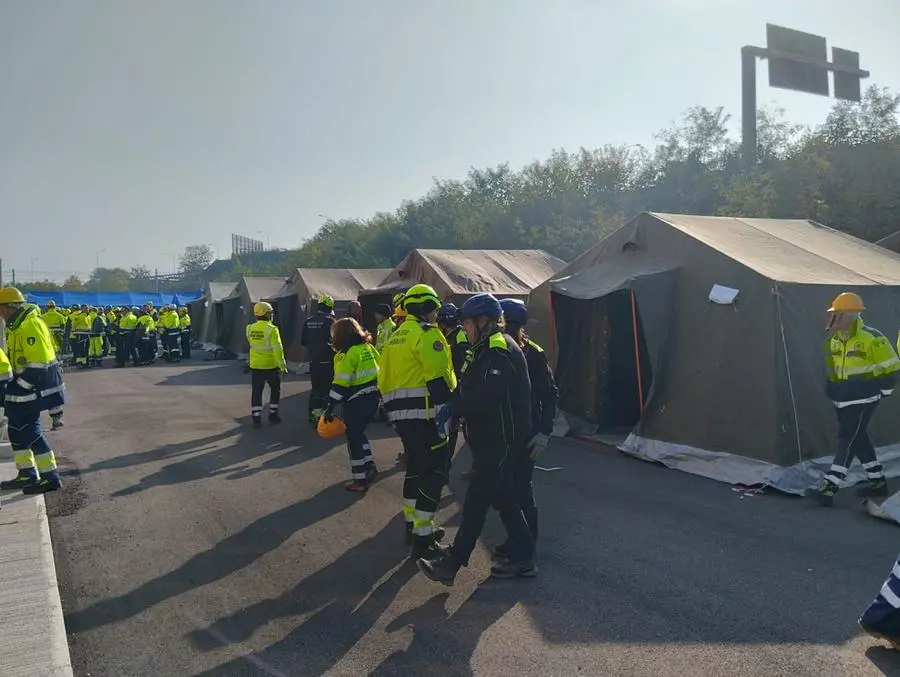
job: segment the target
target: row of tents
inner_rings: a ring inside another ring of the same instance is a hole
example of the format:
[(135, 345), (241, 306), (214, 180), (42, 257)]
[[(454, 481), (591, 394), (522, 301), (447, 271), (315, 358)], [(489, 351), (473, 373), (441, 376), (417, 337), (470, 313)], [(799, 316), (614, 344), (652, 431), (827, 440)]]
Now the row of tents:
[(444, 300), (460, 304), (471, 295), (482, 292), (526, 299), (532, 290), (565, 266), (565, 262), (541, 250), (439, 250), (418, 249), (411, 251), (394, 269), (297, 269), (289, 278), (247, 277), (232, 283), (210, 283), (202, 296), (189, 305), (196, 340), (225, 348), (238, 355), (247, 352), (245, 328), (252, 319), (253, 304), (263, 300), (272, 303), (285, 346), (288, 361), (303, 362), (307, 357), (300, 343), (301, 329), (305, 320), (314, 309), (318, 298), (325, 293), (335, 299), (335, 310), (338, 315), (345, 313), (351, 301), (357, 300), (362, 304), (364, 324), (374, 331), (374, 310), (380, 303), (390, 303), (395, 293), (419, 282), (430, 284)]
[[(190, 308), (200, 339), (245, 353), (244, 330), (256, 299), (274, 303), (290, 360), (303, 361), (298, 329), (321, 293), (333, 295), (341, 312), (351, 300), (360, 299), (368, 326), (376, 304), (389, 301), (394, 292), (422, 281), (435, 287), (441, 297), (459, 303), (478, 291), (528, 299), (531, 336), (547, 350), (560, 388), (561, 431), (616, 440), (625, 453), (732, 484), (768, 484), (792, 493), (801, 493), (831, 460), (836, 430), (832, 406), (823, 394), (826, 308), (838, 292), (855, 290), (866, 301), (866, 321), (894, 339), (900, 329), (900, 255), (812, 221), (709, 217), (643, 212), (568, 264), (542, 251), (468, 251), (414, 250), (392, 270), (297, 270), (289, 279), (247, 278), (233, 284), (213, 284)], [(882, 410), (873, 419), (872, 436), (891, 475), (900, 471), (900, 416)], [(880, 409), (898, 406), (890, 399)]]

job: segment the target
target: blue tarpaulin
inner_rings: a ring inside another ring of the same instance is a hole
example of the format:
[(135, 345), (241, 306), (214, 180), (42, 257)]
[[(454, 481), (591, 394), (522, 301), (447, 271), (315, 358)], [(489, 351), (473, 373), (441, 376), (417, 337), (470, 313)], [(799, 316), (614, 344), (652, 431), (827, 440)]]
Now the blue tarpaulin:
[(26, 296), (27, 301), (44, 307), (50, 299), (60, 306), (86, 305), (99, 306), (141, 306), (150, 301), (156, 307), (168, 304), (184, 305), (202, 296), (202, 292), (198, 290), (164, 294), (156, 293), (126, 292), (90, 292), (54, 290), (27, 291)]

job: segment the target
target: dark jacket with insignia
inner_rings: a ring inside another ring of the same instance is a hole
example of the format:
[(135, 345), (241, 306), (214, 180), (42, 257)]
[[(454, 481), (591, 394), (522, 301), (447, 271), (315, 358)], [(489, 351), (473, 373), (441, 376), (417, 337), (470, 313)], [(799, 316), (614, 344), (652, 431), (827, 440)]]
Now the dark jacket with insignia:
[(498, 331), (475, 344), (463, 369), (459, 386), (453, 396), (453, 412), (465, 419), (466, 437), (472, 450), (473, 462), (476, 466), (483, 463), (494, 465), (517, 460), (524, 452), (525, 445), (531, 436), (531, 387), (526, 360), (519, 346), (507, 335)]

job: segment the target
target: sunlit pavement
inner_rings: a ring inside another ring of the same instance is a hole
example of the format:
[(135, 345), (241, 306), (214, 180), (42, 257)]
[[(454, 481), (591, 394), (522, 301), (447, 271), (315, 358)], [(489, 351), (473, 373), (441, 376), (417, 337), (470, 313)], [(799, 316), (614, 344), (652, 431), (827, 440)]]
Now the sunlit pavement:
[[(536, 475), (541, 510), (540, 575), (535, 580), (489, 581), (487, 546), (479, 549), (452, 589), (427, 581), (406, 558), (398, 512), (402, 470), (394, 465), (400, 444), (385, 424), (370, 427), (382, 479), (363, 497), (342, 490), (349, 471), (344, 446), (316, 438), (305, 424), (306, 377), (289, 376), (281, 409), (284, 425), (249, 428), (249, 380), (236, 363), (194, 361), (190, 364), (68, 374), (67, 428), (51, 436), (66, 472), (64, 490), (46, 497), (75, 675), (487, 675), (831, 675), (898, 674), (900, 657), (857, 631), (854, 620), (881, 585), (897, 554), (900, 530), (863, 514), (848, 494), (835, 510), (818, 509), (802, 499), (768, 495), (744, 498), (727, 486), (632, 459), (608, 448), (555, 440), (541, 463), (563, 469)], [(468, 455), (458, 454), (440, 521), (456, 527)], [(503, 530), (493, 515), (484, 534), (484, 547), (500, 539)]]

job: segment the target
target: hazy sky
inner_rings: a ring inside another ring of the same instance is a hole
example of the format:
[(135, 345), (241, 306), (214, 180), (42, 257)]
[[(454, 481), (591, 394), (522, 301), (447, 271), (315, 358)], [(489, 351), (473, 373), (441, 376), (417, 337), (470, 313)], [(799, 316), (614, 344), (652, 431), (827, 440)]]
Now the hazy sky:
[[(37, 278), (88, 273), (98, 257), (103, 266), (145, 264), (164, 273), (187, 244), (210, 243), (227, 257), (232, 232), (270, 239), (272, 246), (294, 247), (322, 223), (321, 213), (335, 218), (366, 216), (424, 194), (434, 178), (461, 178), (469, 168), (509, 162), (516, 167), (547, 156), (553, 148), (595, 147), (608, 143), (653, 143), (653, 134), (692, 105), (723, 106), (740, 117), (740, 46), (765, 43), (766, 21), (826, 36), (832, 45), (859, 51), (873, 83), (900, 90), (900, 1), (884, 0), (493, 0), (4, 0), (0, 5), (0, 230), (5, 279), (13, 266), (19, 279), (30, 280), (32, 260)], [(764, 67), (759, 70), (760, 102), (784, 105), (793, 121), (820, 123), (832, 103), (825, 98), (768, 89)]]

